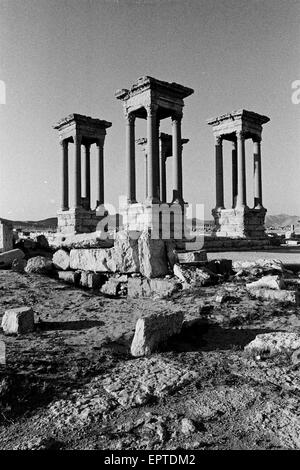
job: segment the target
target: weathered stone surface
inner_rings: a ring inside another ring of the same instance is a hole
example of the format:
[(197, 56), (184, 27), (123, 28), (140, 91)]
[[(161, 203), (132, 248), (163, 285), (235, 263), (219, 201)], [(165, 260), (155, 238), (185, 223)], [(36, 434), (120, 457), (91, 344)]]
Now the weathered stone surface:
[(100, 231), (96, 231), (91, 233), (84, 233), (68, 235), (57, 234), (55, 238), (51, 243), (51, 245), (57, 248), (63, 248), (69, 250), (73, 249), (88, 248), (109, 248), (113, 247), (114, 243), (113, 238), (102, 239)]
[(296, 349), (293, 353), (291, 357), (292, 364), (296, 365), (300, 364), (300, 348), (298, 349)]
[(205, 267), (200, 268), (198, 267), (191, 267), (193, 266), (188, 267), (181, 265), (175, 264), (173, 268), (174, 275), (181, 281), (187, 285), (208, 285), (212, 284), (217, 280), (217, 276)]
[(58, 279), (66, 283), (71, 284), (76, 286), (79, 285), (80, 276), (81, 276), (80, 272), (76, 271), (58, 271)]
[(300, 302), (299, 291), (282, 290), (278, 290), (262, 288), (252, 288), (249, 290), (249, 294), (254, 297), (264, 300), (272, 300), (281, 302), (294, 304), (298, 306)]
[(34, 331), (34, 315), (33, 310), (29, 307), (23, 307), (7, 310), (3, 316), (1, 325), (4, 333), (8, 335), (13, 334), (24, 334)]
[(207, 262), (207, 254), (206, 250), (197, 250), (193, 251), (177, 252), (178, 261), (180, 264), (183, 263), (192, 263), (203, 262)]
[(112, 249), (104, 249), (101, 248), (97, 249), (72, 249), (70, 253), (70, 268), (76, 270), (90, 271), (97, 272), (116, 272), (116, 265), (113, 259), (112, 254), (113, 254)]
[(282, 332), (274, 332), (272, 333), (260, 334), (251, 342), (244, 348), (245, 352), (255, 356), (272, 357), (278, 354), (285, 353), (289, 354), (296, 350), (300, 348), (300, 334), (296, 333)]
[(168, 312), (154, 313), (142, 317), (137, 320), (134, 336), (131, 347), (131, 354), (136, 357), (141, 356), (148, 355), (155, 351), (159, 345), (161, 343), (173, 335), (178, 334), (181, 330), (184, 316), (183, 312), (177, 311), (179, 312), (166, 313)]
[(4, 341), (2, 340), (0, 340), (0, 365), (6, 365), (6, 345)]
[(70, 267), (70, 254), (66, 251), (62, 249), (56, 251), (53, 256), (53, 260), (52, 261), (55, 268), (61, 270), (68, 270)]
[(23, 251), (19, 249), (13, 249), (15, 250), (11, 250), (4, 253), (0, 253), (0, 269), (10, 267), (12, 266), (12, 262), (16, 259), (24, 259), (25, 256)]
[(242, 270), (246, 273), (253, 274), (258, 274), (262, 273), (267, 274), (274, 274), (281, 273), (285, 270), (281, 261), (277, 259), (259, 259), (254, 261), (233, 261), (232, 265), (233, 271), (238, 272)]
[(174, 264), (178, 263), (178, 253), (176, 247), (176, 241), (174, 240), (167, 240), (169, 241), (165, 241), (165, 243), (167, 255), (168, 262), (171, 269), (173, 269)]
[(0, 221), (0, 253), (6, 252), (12, 250), (13, 248), (13, 235), (12, 228), (11, 224)]
[(106, 283), (100, 289), (103, 294), (111, 296), (117, 296), (123, 293), (125, 293), (124, 290), (124, 283), (125, 283), (124, 279), (115, 277), (110, 277)]
[(112, 250), (112, 257), (116, 267), (116, 271), (123, 273), (132, 273), (139, 272), (139, 261), (138, 240), (135, 236), (131, 236), (131, 232), (123, 230), (124, 231), (117, 232), (115, 239), (114, 246)]
[(25, 272), (28, 273), (48, 274), (53, 269), (53, 265), (51, 260), (42, 256), (37, 256), (29, 259), (25, 268)]
[(188, 435), (192, 434), (192, 433), (196, 432), (196, 428), (192, 420), (188, 418), (183, 418), (181, 422), (181, 430), (183, 434)]
[(284, 288), (284, 282), (282, 278), (278, 275), (267, 275), (269, 276), (264, 276), (260, 279), (256, 281), (249, 283), (246, 284), (246, 288), (252, 290), (250, 289), (257, 288), (263, 288), (274, 289), (278, 290)]
[(16, 258), (12, 261), (12, 265), (11, 267), (12, 271), (20, 273), (24, 273), (24, 272), (27, 262), (23, 257), (23, 259), (17, 258)]
[(83, 271), (82, 273), (81, 271), (80, 279), (79, 283), (81, 287), (92, 289), (98, 289), (107, 281), (107, 277), (103, 274)]
[(156, 279), (134, 278), (128, 278), (128, 297), (136, 298), (141, 297), (149, 297), (156, 296), (161, 298), (168, 297), (182, 288), (182, 284), (176, 280), (172, 279)]
[(151, 233), (146, 230), (141, 235), (138, 240), (140, 272), (146, 277), (149, 278), (159, 277), (168, 274), (168, 262), (166, 252), (166, 247), (164, 241), (160, 239), (151, 239)]

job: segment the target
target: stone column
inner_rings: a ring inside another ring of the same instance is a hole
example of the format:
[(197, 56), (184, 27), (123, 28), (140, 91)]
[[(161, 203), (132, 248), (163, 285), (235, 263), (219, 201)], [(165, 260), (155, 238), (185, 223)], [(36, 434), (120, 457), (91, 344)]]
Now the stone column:
[(166, 153), (165, 146), (160, 140), (160, 199), (162, 203), (166, 203)]
[(238, 179), (237, 168), (237, 142), (233, 140), (232, 145), (232, 207), (234, 208), (236, 204), (237, 190), (237, 183)]
[(145, 157), (145, 196), (147, 200), (148, 194), (148, 158), (146, 150), (144, 153)]
[(126, 142), (127, 178), (127, 194), (128, 202), (132, 203), (136, 202), (136, 181), (135, 158), (135, 116), (132, 114), (128, 114), (126, 117)]
[(158, 179), (158, 158), (159, 160), (158, 151), (158, 136), (156, 120), (157, 120), (157, 107), (152, 105), (147, 107), (147, 144), (148, 166), (148, 199), (154, 202), (159, 200), (159, 196), (157, 190), (159, 186)]
[(61, 209), (64, 211), (69, 210), (69, 185), (68, 164), (68, 142), (67, 140), (63, 140), (59, 143), (61, 143), (62, 149), (62, 205)]
[(85, 195), (87, 202), (87, 207), (90, 211), (91, 197), (91, 192), (90, 173), (90, 144), (86, 143), (88, 144), (85, 144)]
[(97, 200), (97, 206), (100, 205), (104, 204), (104, 166), (103, 149), (104, 143), (102, 139), (97, 140), (98, 154), (98, 175)]
[(257, 137), (256, 137), (254, 138), (253, 139), (253, 149), (254, 171), (253, 175), (254, 183), (254, 207), (258, 209), (262, 207), (262, 184), (261, 161), (261, 138)]
[(237, 187), (238, 187), (236, 202), (236, 207), (246, 207), (246, 179), (245, 156), (245, 138), (243, 132), (237, 132), (237, 153), (238, 175), (238, 183)]
[(215, 139), (215, 159), (216, 181), (216, 209), (224, 209), (224, 194), (223, 171), (223, 158), (222, 137), (220, 136), (216, 136)]
[(75, 175), (74, 181), (75, 179), (74, 192), (74, 208), (78, 208), (81, 207), (81, 136), (79, 135), (75, 135), (74, 137), (75, 149)]
[(177, 114), (172, 117), (172, 142), (173, 164), (173, 201), (176, 200), (181, 202), (183, 200), (182, 187), (182, 154), (181, 131), (181, 125), (182, 115)]

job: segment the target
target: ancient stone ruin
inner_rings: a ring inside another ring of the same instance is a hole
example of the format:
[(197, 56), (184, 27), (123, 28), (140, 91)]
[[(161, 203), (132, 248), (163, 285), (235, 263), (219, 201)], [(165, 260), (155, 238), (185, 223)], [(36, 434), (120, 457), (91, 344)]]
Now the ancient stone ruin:
[[(78, 114), (72, 114), (67, 117), (60, 120), (54, 127), (59, 133), (60, 143), (62, 147), (62, 204), (61, 209), (58, 213), (58, 232), (65, 233), (86, 233), (95, 231), (99, 219), (96, 214), (97, 207), (104, 204), (104, 170), (103, 172), (104, 145), (105, 137), (107, 128), (111, 127), (111, 123), (104, 120), (96, 119)], [(91, 185), (90, 148), (92, 144), (96, 144), (98, 148), (98, 184), (97, 191), (98, 199), (92, 209), (91, 206)], [(69, 192), (68, 147), (69, 143), (74, 143), (75, 147), (74, 195), (73, 204), (69, 205)], [(81, 178), (81, 149), (83, 145), (85, 149), (85, 180), (84, 196), (82, 195)]]
[[(216, 181), (216, 205), (212, 212), (215, 220), (215, 236), (234, 238), (265, 239), (265, 233), (264, 222), (266, 211), (262, 203), (261, 138), (262, 130), (262, 125), (270, 121), (268, 117), (242, 109), (210, 119), (206, 122), (213, 127), (212, 128), (215, 139)], [(223, 152), (222, 145), (223, 139), (232, 142), (232, 208), (224, 208), (223, 165)], [(253, 174), (254, 192), (254, 196), (253, 207), (248, 207), (247, 202), (245, 152), (245, 139), (252, 139), (253, 143), (253, 156), (254, 170)]]

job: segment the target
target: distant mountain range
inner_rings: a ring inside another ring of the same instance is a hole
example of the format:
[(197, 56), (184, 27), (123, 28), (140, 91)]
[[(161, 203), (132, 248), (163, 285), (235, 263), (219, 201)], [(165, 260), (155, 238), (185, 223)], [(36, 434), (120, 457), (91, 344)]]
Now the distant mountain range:
[[(12, 224), (13, 228), (20, 229), (26, 231), (36, 231), (55, 230), (57, 226), (57, 217), (52, 217), (37, 221), (14, 221), (2, 218), (0, 220), (6, 221)], [(296, 226), (300, 226), (300, 216), (284, 214), (277, 215), (266, 215), (266, 227), (276, 227), (274, 228), (285, 227), (293, 224)], [(205, 224), (211, 224), (214, 222), (211, 220), (205, 220)]]

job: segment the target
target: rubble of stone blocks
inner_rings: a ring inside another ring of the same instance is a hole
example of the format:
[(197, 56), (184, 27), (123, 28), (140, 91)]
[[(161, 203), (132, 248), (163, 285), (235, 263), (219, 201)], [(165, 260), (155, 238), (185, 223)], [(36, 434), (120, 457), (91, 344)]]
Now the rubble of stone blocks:
[(19, 335), (29, 333), (34, 331), (34, 313), (31, 307), (21, 307), (7, 310), (4, 314), (2, 320), (1, 326), (5, 335)]

